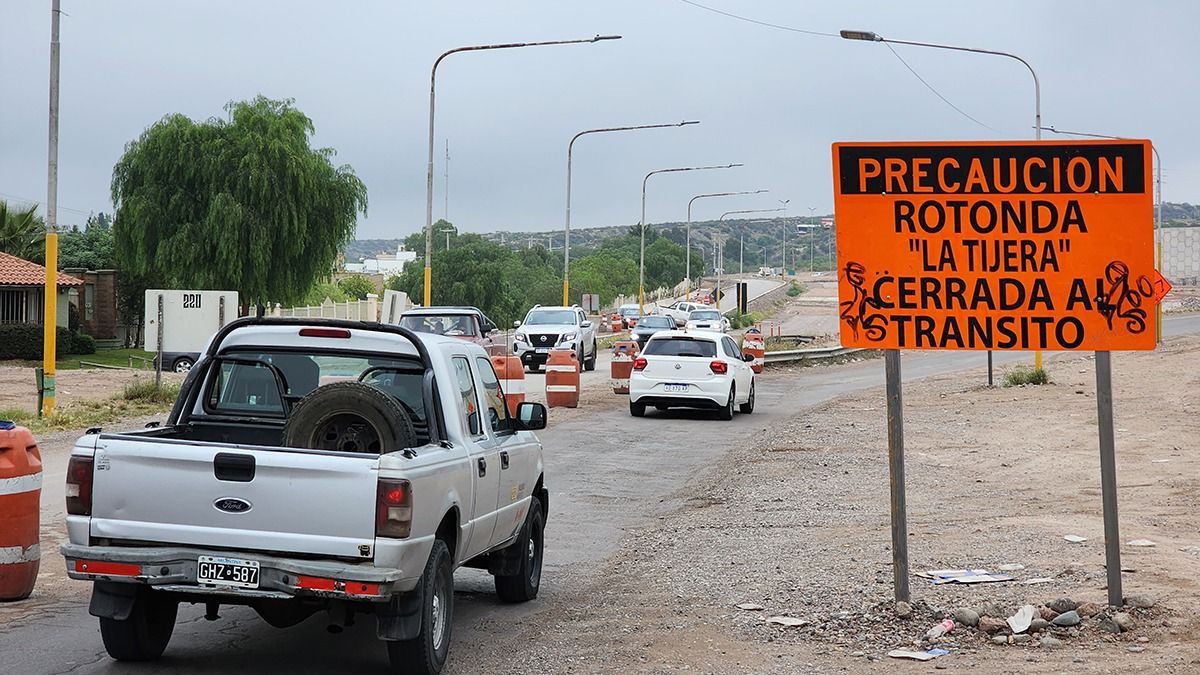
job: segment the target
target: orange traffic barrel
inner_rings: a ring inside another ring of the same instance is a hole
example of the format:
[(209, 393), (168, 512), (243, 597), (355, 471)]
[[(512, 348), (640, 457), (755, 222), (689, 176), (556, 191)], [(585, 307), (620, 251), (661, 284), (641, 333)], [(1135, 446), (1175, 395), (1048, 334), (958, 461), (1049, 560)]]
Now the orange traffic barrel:
[(549, 352), (549, 357), (546, 367), (545, 385), (546, 391), (546, 399), (548, 407), (578, 407), (580, 395), (580, 364), (573, 350), (564, 350), (554, 349)]
[(621, 332), (623, 329), (622, 321), (620, 315), (615, 313), (611, 316), (610, 323), (611, 332), (616, 333)]
[(42, 465), (38, 447), (30, 431), (7, 421), (0, 421), (0, 601), (20, 600), (29, 597), (33, 590), (40, 563), (40, 494), (42, 479)]
[(520, 359), (512, 355), (492, 355), (490, 359), (500, 384), (501, 389), (504, 395), (509, 414), (516, 418), (518, 405), (526, 400), (526, 385), (524, 367)]
[(631, 340), (619, 341), (614, 344), (611, 366), (611, 380), (614, 393), (627, 395), (629, 393), (630, 379), (634, 360), (639, 352), (638, 342)]
[(744, 355), (748, 354), (753, 356), (751, 367), (754, 373), (762, 373), (764, 368), (765, 360), (765, 345), (761, 331), (756, 327), (752, 327), (744, 333), (742, 347), (742, 351)]

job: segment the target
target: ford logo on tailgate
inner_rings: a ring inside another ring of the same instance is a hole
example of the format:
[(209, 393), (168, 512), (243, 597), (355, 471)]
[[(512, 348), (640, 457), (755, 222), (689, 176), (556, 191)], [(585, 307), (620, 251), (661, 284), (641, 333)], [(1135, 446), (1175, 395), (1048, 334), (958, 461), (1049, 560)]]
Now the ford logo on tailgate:
[(229, 513), (244, 513), (249, 511), (252, 507), (251, 503), (241, 498), (229, 497), (225, 497), (214, 500), (214, 507), (221, 511)]

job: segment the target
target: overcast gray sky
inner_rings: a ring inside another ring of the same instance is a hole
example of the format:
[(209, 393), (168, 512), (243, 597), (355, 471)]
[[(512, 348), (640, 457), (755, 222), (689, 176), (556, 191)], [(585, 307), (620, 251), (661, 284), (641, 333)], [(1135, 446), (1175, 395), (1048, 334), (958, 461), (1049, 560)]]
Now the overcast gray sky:
[[(89, 211), (110, 211), (110, 173), (125, 144), (168, 112), (199, 119), (223, 115), (223, 104), (257, 95), (292, 99), (316, 124), (315, 144), (334, 148), (368, 185), (370, 208), (358, 227), (359, 238), (399, 237), (420, 229), (424, 220), (429, 68), (439, 52), (459, 45), (623, 35), (619, 41), (453, 55), (438, 70), (436, 217), (444, 216), (443, 145), (449, 140), (449, 219), (468, 231), (562, 228), (564, 214), (566, 145), (580, 129), (697, 119), (699, 126), (589, 136), (576, 143), (572, 219), (576, 227), (635, 223), (639, 218), (641, 177), (655, 168), (744, 162), (745, 168), (654, 176), (648, 188), (647, 222), (683, 220), (689, 197), (703, 192), (770, 189), (769, 195), (697, 202), (696, 219), (714, 219), (724, 210), (774, 207), (787, 198), (791, 215), (832, 212), (830, 145), (833, 141), (1033, 138), (1033, 79), (1019, 62), (998, 57), (896, 45), (896, 51), (942, 95), (992, 130), (969, 120), (933, 95), (884, 45), (779, 30), (732, 19), (676, 0), (399, 2), (310, 0), (105, 1), (63, 0), (59, 222), (81, 224)], [(823, 2), (698, 0), (703, 5), (766, 22), (833, 34), (842, 28), (870, 29), (886, 37), (1004, 50), (1027, 58), (1041, 77), (1043, 123), (1067, 129), (1150, 138), (1163, 155), (1165, 200), (1200, 202), (1200, 136), (1197, 132), (1200, 4), (1192, 1), (967, 2), (960, 0)], [(50, 0), (0, 0), (0, 198), (45, 202)]]

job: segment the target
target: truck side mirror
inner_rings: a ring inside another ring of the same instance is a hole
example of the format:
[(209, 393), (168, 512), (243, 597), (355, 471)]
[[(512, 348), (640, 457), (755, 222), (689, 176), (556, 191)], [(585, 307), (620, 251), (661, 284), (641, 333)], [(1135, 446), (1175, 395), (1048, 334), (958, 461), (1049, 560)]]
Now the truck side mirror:
[(581, 325), (582, 328), (591, 328), (593, 324), (590, 320), (588, 321), (584, 321)]
[(518, 429), (531, 431), (545, 429), (547, 422), (547, 409), (543, 404), (534, 402), (523, 402), (518, 405), (516, 419)]
[(513, 322), (513, 328), (518, 328), (520, 327), (522, 322), (518, 320), (517, 320)]

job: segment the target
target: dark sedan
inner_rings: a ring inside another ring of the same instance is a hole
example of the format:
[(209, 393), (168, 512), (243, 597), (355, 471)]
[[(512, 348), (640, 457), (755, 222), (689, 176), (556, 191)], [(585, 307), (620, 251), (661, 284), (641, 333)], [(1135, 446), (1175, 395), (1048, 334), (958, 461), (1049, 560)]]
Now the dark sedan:
[(669, 316), (659, 315), (648, 315), (638, 318), (635, 328), (631, 332), (633, 338), (637, 341), (640, 348), (644, 347), (650, 336), (660, 331), (669, 330), (674, 330), (676, 326), (673, 318)]

